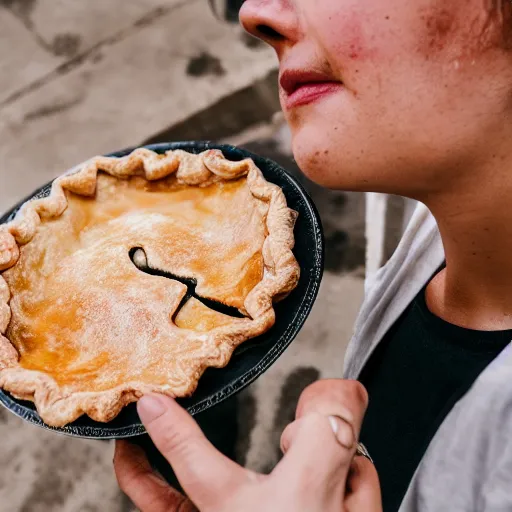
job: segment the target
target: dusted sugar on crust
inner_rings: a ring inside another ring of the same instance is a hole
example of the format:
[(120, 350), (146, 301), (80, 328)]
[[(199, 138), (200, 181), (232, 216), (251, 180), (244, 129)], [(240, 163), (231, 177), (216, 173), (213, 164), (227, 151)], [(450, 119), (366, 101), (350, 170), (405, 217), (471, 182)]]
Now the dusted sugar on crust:
[[(300, 269), (293, 255), (295, 212), (288, 208), (281, 188), (266, 181), (252, 160), (228, 161), (219, 150), (209, 150), (197, 155), (180, 150), (158, 154), (141, 147), (123, 158), (96, 157), (54, 181), (50, 197), (26, 202), (13, 221), (0, 227), (0, 387), (18, 398), (33, 401), (42, 419), (51, 426), (64, 426), (85, 413), (96, 421), (109, 422), (129, 403), (151, 391), (177, 397), (192, 395), (206, 367), (225, 367), (238, 344), (266, 332), (275, 322), (273, 302), (286, 296), (297, 285)], [(241, 313), (231, 316), (212, 305), (221, 304)], [(189, 299), (186, 279), (193, 279), (193, 294)]]

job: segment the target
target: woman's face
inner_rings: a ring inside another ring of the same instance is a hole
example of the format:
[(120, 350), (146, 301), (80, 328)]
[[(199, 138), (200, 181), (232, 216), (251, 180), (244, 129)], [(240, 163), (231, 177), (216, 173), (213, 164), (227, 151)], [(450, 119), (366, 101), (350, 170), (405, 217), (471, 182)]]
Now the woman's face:
[(239, 15), (244, 28), (273, 46), (279, 58), (281, 103), (292, 132), (294, 155), (302, 170), (314, 181), (331, 188), (378, 191), (420, 197), (452, 185), (493, 150), (492, 145), (503, 137), (504, 116), (512, 111), (512, 59), (508, 50), (506, 24), (511, 24), (510, 5), (496, 0), (246, 0)]

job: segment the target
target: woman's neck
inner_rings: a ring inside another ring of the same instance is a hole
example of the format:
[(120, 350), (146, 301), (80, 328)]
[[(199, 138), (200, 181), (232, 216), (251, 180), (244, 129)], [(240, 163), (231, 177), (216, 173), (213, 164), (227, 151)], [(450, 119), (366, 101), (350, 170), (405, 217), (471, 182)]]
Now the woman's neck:
[(424, 201), (435, 216), (440, 230), (446, 257), (446, 268), (429, 283), (426, 297), (429, 308), (436, 315), (454, 324), (477, 330), (497, 330), (512, 329), (512, 155), (500, 157), (496, 154), (486, 165), (471, 173), (462, 186), (454, 187), (458, 191), (434, 196), (434, 200)]

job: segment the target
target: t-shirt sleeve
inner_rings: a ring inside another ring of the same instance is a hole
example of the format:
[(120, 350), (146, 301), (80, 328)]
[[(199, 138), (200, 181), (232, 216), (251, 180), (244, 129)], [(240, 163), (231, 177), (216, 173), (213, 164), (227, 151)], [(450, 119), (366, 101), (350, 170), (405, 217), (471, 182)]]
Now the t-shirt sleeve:
[(454, 512), (512, 512), (512, 348), (510, 344), (486, 369), (470, 390), (453, 408), (433, 438), (415, 474), (398, 512), (438, 512), (445, 509)]

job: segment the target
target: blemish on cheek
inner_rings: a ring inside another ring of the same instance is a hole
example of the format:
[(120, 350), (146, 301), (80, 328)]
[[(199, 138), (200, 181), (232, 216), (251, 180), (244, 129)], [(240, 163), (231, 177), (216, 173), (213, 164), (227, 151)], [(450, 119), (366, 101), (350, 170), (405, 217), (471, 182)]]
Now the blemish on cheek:
[(359, 57), (362, 52), (362, 48), (361, 48), (354, 43), (350, 45), (350, 53), (349, 55), (351, 59), (355, 59), (359, 58)]
[(442, 8), (436, 7), (426, 12), (423, 12), (420, 16), (425, 28), (425, 36), (422, 42), (426, 49), (427, 53), (434, 53), (443, 50), (452, 35), (455, 31), (456, 25), (455, 13), (447, 8)]
[(366, 19), (366, 15), (359, 11), (355, 10), (352, 12), (346, 12), (342, 18), (341, 24), (336, 27), (335, 31), (332, 35), (332, 42), (337, 41), (332, 45), (337, 54), (346, 56), (352, 60), (366, 60), (373, 57), (376, 52), (376, 48), (372, 42), (372, 35), (365, 33), (365, 27), (372, 26), (371, 21)]
[(421, 52), (425, 54), (427, 59), (435, 57), (440, 53), (445, 54), (449, 52), (454, 60), (459, 59), (460, 63), (454, 64), (457, 70), (460, 65), (474, 62), (474, 56), (500, 44), (499, 38), (503, 36), (503, 31), (500, 27), (499, 19), (501, 10), (497, 12), (493, 2), (485, 0), (482, 5), (475, 5), (471, 3), (449, 3), (445, 6), (441, 4), (427, 9), (423, 9), (420, 13), (420, 19), (424, 29), (419, 45)]

